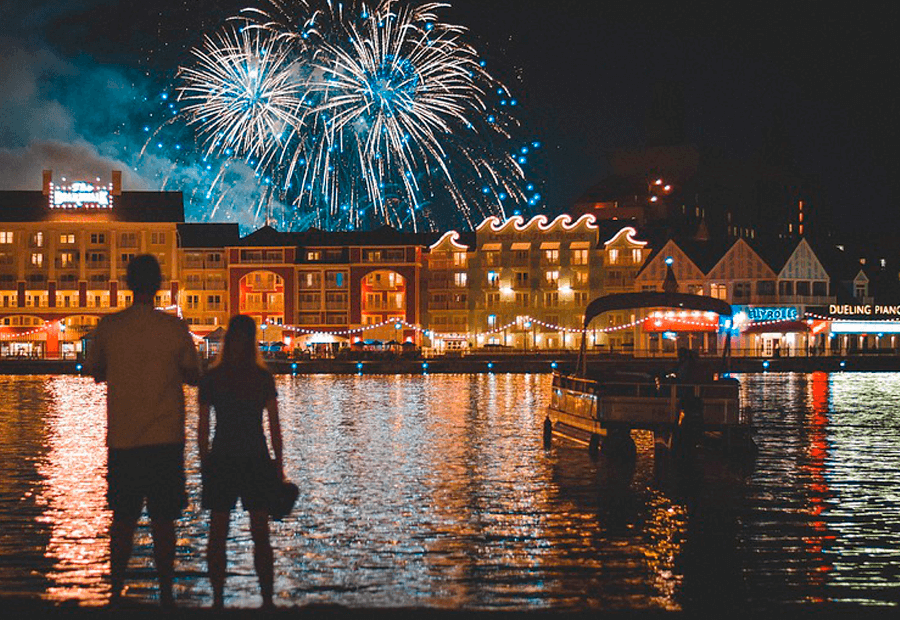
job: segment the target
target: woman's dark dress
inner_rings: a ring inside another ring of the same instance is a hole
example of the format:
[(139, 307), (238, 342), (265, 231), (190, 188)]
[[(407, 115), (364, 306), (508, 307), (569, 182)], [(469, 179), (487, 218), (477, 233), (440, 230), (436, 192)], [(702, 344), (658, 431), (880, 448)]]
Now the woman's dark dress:
[(252, 366), (235, 372), (217, 366), (202, 378), (199, 387), (199, 402), (211, 406), (215, 413), (215, 429), (212, 447), (203, 471), (202, 507), (215, 511), (229, 511), (234, 508), (239, 497), (245, 510), (266, 509), (275, 477), (263, 429), (262, 417), (266, 402), (277, 395), (273, 376), (263, 368)]

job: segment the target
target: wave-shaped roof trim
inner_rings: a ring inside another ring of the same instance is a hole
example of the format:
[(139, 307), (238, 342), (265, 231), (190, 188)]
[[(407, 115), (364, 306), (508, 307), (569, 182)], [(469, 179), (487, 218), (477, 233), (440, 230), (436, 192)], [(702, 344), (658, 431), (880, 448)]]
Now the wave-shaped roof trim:
[(535, 228), (543, 232), (549, 231), (556, 227), (569, 231), (583, 226), (588, 229), (597, 230), (596, 217), (592, 214), (584, 214), (574, 221), (569, 214), (561, 214), (551, 221), (546, 215), (537, 215), (526, 223), (522, 216), (513, 216), (504, 221), (496, 216), (490, 216), (475, 228), (477, 233), (489, 226), (491, 232), (505, 232), (511, 225), (515, 231), (523, 232)]

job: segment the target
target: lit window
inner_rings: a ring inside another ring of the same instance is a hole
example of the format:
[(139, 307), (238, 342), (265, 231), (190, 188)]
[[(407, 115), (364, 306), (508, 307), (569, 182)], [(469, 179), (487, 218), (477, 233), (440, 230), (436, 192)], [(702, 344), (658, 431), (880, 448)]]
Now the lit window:
[(586, 265), (588, 262), (588, 249), (578, 249), (572, 251), (572, 265)]
[(618, 264), (619, 254), (619, 249), (609, 249), (609, 264), (613, 265)]
[(11, 231), (0, 231), (0, 244), (10, 244), (14, 242), (14, 233)]
[(31, 265), (38, 267), (41, 267), (43, 264), (43, 253), (31, 253)]
[(457, 287), (465, 287), (467, 282), (467, 274), (462, 272), (454, 274), (454, 282)]

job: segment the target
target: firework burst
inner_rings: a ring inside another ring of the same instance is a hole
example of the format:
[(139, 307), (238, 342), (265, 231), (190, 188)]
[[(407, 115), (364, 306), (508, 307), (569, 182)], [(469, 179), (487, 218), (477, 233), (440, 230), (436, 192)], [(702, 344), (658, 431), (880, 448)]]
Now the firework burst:
[(373, 7), (353, 0), (347, 3), (313, 2), (273, 3), (268, 10), (247, 10), (217, 38), (207, 37), (203, 48), (194, 51), (195, 66), (181, 69), (180, 98), (188, 104), (182, 112), (197, 130), (206, 153), (243, 159), (260, 174), (272, 180), (279, 202), (290, 206), (284, 224), (289, 229), (304, 221), (331, 230), (375, 226), (384, 223), (409, 230), (472, 225), (489, 215), (501, 215), (536, 206), (536, 196), (527, 197), (524, 169), (528, 147), (513, 148), (510, 130), (518, 125), (505, 111), (516, 104), (502, 85), (492, 79), (475, 50), (464, 41), (465, 29), (441, 22), (437, 13), (445, 4), (402, 4), (394, 0), (385, 0)]
[(195, 124), (207, 154), (254, 158), (259, 169), (265, 169), (281, 149), (290, 142), (290, 137), (301, 125), (299, 113), (302, 88), (290, 48), (266, 36), (254, 28), (232, 26), (214, 38), (206, 37), (204, 47), (194, 50), (196, 66), (181, 69), (180, 75), (183, 85), (178, 99), (187, 102), (182, 111), (191, 126)]

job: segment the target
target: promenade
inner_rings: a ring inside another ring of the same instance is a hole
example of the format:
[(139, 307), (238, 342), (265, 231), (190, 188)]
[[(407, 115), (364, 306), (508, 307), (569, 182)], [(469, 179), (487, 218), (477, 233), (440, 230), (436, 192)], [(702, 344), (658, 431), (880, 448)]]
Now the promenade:
[[(310, 359), (298, 360), (271, 358), (265, 359), (273, 373), (287, 375), (318, 374), (434, 374), (442, 373), (463, 374), (488, 373), (549, 373), (555, 370), (565, 371), (574, 369), (577, 363), (577, 354), (573, 352), (555, 354), (506, 352), (494, 355), (439, 356), (413, 359), (393, 358), (367, 359)], [(736, 373), (759, 372), (847, 372), (900, 371), (900, 355), (863, 355), (765, 358), (759, 357), (730, 357), (728, 371)], [(86, 374), (82, 360), (68, 359), (0, 358), (0, 374)], [(588, 365), (594, 368), (626, 368), (651, 373), (664, 373), (672, 371), (678, 362), (672, 357), (635, 357), (625, 354), (612, 355), (588, 356)], [(714, 372), (722, 371), (721, 357), (707, 356), (700, 361)]]

